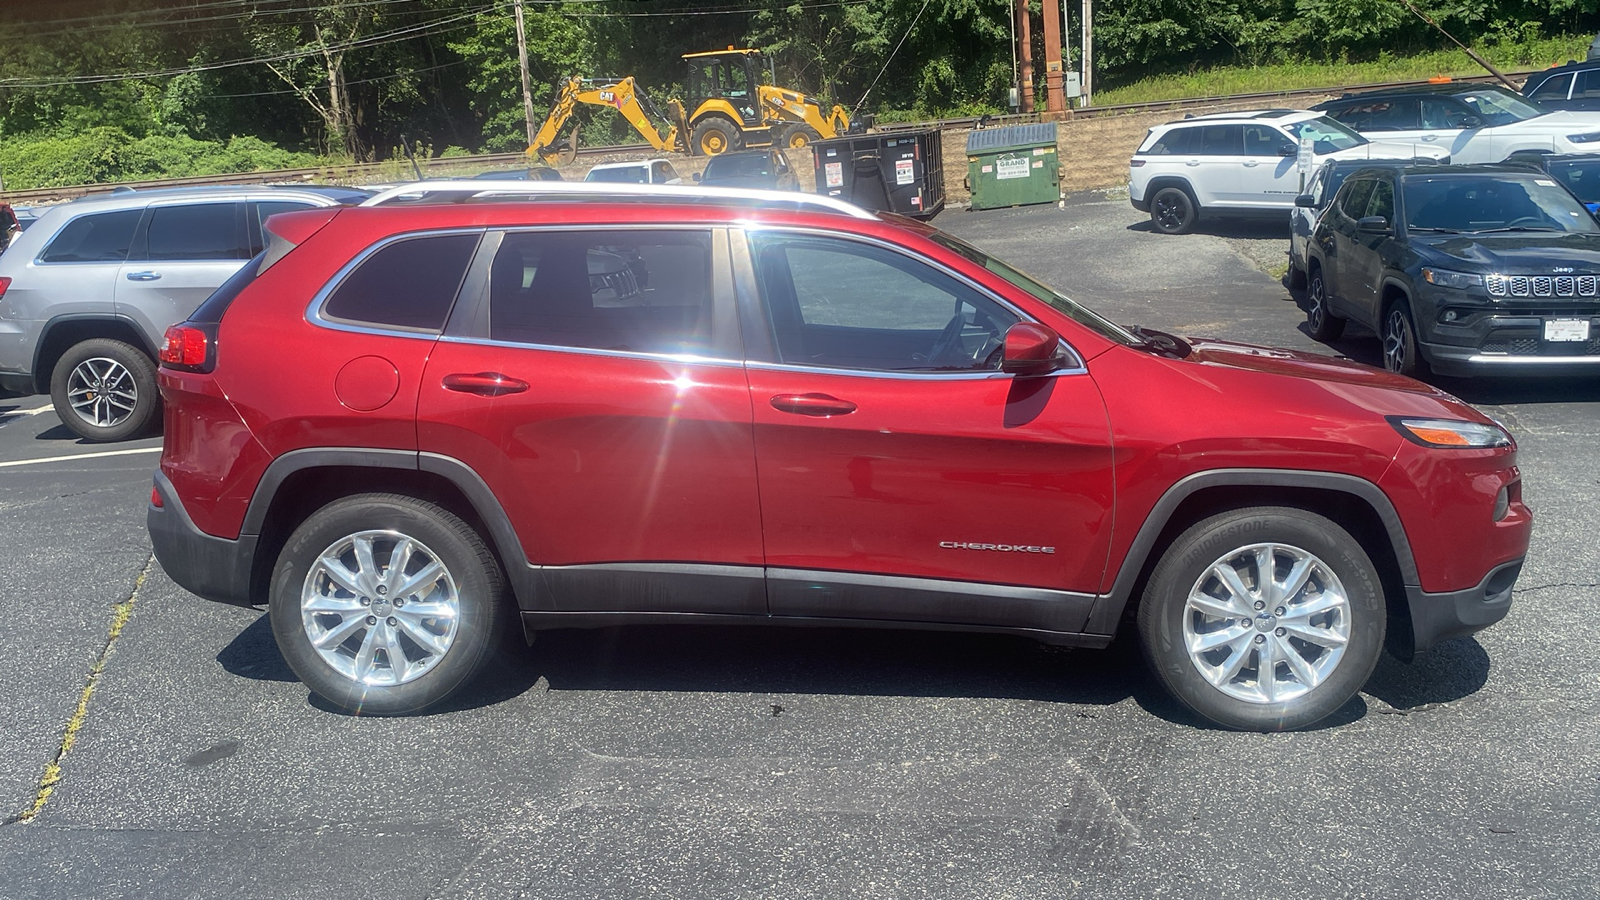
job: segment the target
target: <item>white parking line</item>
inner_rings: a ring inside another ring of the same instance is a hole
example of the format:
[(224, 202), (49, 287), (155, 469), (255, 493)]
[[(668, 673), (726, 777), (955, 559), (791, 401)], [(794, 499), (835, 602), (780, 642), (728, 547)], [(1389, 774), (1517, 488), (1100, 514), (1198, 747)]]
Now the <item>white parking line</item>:
[(0, 462), (0, 468), (14, 467), (84, 459), (88, 459), (162, 452), (162, 447), (151, 447), (69, 455)]
[(15, 409), (0, 415), (0, 426), (6, 425), (23, 418), (38, 415), (46, 412), (53, 411), (54, 407), (53, 404), (25, 410)]

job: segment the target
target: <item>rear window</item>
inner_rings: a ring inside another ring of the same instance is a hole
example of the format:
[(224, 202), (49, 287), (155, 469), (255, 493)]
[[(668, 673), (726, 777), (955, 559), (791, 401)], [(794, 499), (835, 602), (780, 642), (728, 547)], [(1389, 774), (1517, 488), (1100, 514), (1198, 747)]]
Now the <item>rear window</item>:
[(80, 216), (67, 224), (51, 242), (40, 257), (41, 261), (49, 263), (76, 262), (121, 262), (127, 258), (135, 230), (144, 210), (139, 209)]
[(437, 332), (443, 328), (480, 238), (477, 232), (408, 238), (386, 245), (369, 256), (336, 287), (322, 309), (323, 317), (343, 322), (389, 328)]

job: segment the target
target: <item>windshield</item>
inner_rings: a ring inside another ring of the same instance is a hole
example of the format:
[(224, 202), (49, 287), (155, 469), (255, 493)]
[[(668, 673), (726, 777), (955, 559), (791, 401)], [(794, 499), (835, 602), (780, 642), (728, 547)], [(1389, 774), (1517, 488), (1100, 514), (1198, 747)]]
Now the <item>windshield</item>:
[(1419, 231), (1480, 233), (1494, 231), (1540, 231), (1574, 233), (1598, 233), (1600, 226), (1581, 203), (1552, 179), (1539, 174), (1497, 174), (1490, 176), (1448, 175), (1411, 175), (1404, 178), (1403, 194), (1408, 228)]
[(1469, 107), (1482, 121), (1484, 126), (1498, 126), (1521, 121), (1545, 114), (1542, 110), (1518, 96), (1500, 88), (1488, 86), (1474, 90), (1453, 95)]
[(709, 162), (703, 177), (707, 179), (760, 176), (772, 175), (769, 155), (764, 152), (754, 154), (741, 154), (723, 155), (715, 157)]
[(1367, 139), (1327, 116), (1321, 116), (1316, 118), (1285, 125), (1286, 130), (1298, 141), (1311, 140), (1314, 155), (1324, 154), (1347, 149), (1369, 143)]
[(1600, 202), (1600, 156), (1592, 160), (1557, 162), (1550, 163), (1550, 174), (1558, 180), (1581, 200), (1586, 203)]
[(1036, 298), (1048, 304), (1077, 322), (1114, 341), (1131, 346), (1141, 345), (1147, 343), (1121, 326), (1102, 317), (1040, 282), (999, 260), (944, 232), (935, 231), (926, 235), (933, 241), (980, 265)]
[(647, 169), (643, 166), (628, 166), (605, 169), (592, 169), (584, 180), (590, 182), (622, 183), (636, 183), (643, 184), (648, 182)]

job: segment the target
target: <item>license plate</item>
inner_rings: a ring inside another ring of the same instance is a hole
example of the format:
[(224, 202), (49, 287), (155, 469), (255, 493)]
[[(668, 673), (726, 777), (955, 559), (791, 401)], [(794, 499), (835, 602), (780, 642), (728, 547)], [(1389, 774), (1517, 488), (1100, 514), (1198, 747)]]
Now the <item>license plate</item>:
[(1586, 319), (1551, 319), (1544, 322), (1544, 340), (1551, 342), (1577, 342), (1588, 341), (1590, 334), (1590, 321)]

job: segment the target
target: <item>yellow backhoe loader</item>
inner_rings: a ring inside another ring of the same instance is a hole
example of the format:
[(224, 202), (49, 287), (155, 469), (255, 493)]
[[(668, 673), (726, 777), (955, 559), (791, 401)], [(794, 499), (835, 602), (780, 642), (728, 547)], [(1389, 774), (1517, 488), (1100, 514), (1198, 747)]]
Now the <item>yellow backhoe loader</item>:
[(549, 113), (527, 152), (538, 155), (550, 164), (569, 163), (576, 157), (578, 140), (575, 126), (565, 138), (560, 136), (580, 104), (615, 107), (656, 150), (684, 152), (693, 155), (713, 155), (737, 149), (773, 145), (797, 149), (818, 138), (833, 138), (851, 130), (850, 114), (838, 104), (825, 113), (820, 102), (804, 93), (760, 83), (761, 56), (758, 50), (730, 48), (725, 51), (685, 54), (691, 114), (677, 98), (668, 102), (669, 113), (662, 113), (638, 88), (632, 76), (605, 79), (573, 77), (562, 84)]

